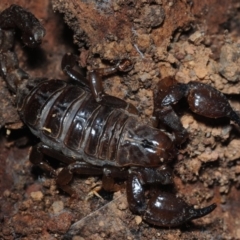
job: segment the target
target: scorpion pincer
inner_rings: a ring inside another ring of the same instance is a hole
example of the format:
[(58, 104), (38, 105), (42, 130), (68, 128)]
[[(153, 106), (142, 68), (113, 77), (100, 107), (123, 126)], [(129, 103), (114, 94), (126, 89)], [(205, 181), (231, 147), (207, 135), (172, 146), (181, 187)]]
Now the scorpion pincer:
[[(216, 208), (216, 203), (200, 209), (195, 209), (174, 193), (162, 190), (161, 185), (173, 186), (172, 173), (169, 165), (176, 156), (177, 152), (176, 146), (184, 142), (188, 135), (171, 106), (182, 98), (187, 97), (190, 109), (196, 113), (211, 118), (228, 117), (240, 126), (240, 121), (239, 117), (229, 104), (225, 96), (215, 89), (208, 85), (192, 81), (188, 84), (177, 83), (174, 79), (164, 79), (159, 82), (159, 88), (155, 93), (154, 117), (172, 130), (171, 134), (143, 123), (138, 117), (136, 108), (125, 101), (105, 93), (102, 84), (102, 77), (118, 72), (128, 72), (132, 66), (130, 59), (122, 59), (113, 67), (91, 70), (86, 77), (74, 69), (78, 57), (67, 53), (62, 60), (62, 70), (70, 77), (69, 81), (41, 78), (32, 78), (19, 67), (17, 56), (13, 50), (15, 28), (21, 29), (23, 43), (30, 48), (39, 45), (46, 31), (35, 16), (18, 5), (12, 5), (0, 14), (0, 72), (2, 77), (6, 82), (11, 92), (15, 95), (17, 109), (23, 121), (41, 141), (38, 145), (33, 147), (29, 157), (31, 162), (54, 175), (58, 186), (71, 195), (75, 193), (69, 185), (74, 173), (88, 175), (103, 175), (103, 189), (113, 191), (115, 187), (114, 179), (122, 179), (127, 181), (127, 198), (130, 210), (134, 213), (142, 215), (146, 222), (159, 226), (168, 227), (180, 225), (190, 220), (202, 217), (210, 213)], [(44, 160), (45, 156), (50, 156), (62, 162), (66, 166), (58, 173)], [(150, 198), (146, 198), (145, 185), (155, 186)]]

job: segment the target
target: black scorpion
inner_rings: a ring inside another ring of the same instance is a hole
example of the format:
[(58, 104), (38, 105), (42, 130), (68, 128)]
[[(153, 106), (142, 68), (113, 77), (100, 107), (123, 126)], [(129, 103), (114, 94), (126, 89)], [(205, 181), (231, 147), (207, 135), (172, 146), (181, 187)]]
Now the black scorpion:
[[(78, 59), (73, 54), (66, 54), (62, 61), (62, 69), (72, 80), (66, 81), (54, 79), (50, 80), (43, 78), (30, 78), (26, 72), (19, 68), (17, 56), (13, 50), (15, 29), (20, 29), (22, 33), (22, 42), (29, 47), (34, 47), (40, 44), (45, 32), (39, 21), (29, 12), (17, 5), (13, 5), (0, 13), (0, 74), (5, 80), (11, 92), (16, 95), (16, 105), (22, 120), (42, 142), (33, 148), (30, 155), (30, 162), (55, 175), (58, 186), (71, 195), (75, 193), (69, 185), (74, 173), (89, 175), (103, 175), (103, 188), (107, 190), (114, 190), (114, 178), (127, 180), (127, 197), (130, 210), (135, 213), (142, 215), (145, 221), (160, 226), (177, 226), (187, 221), (207, 215), (215, 209), (216, 203), (201, 209), (195, 209), (173, 193), (161, 191), (161, 186), (154, 192), (149, 200), (145, 197), (144, 185), (173, 185), (172, 173), (168, 165), (176, 157), (177, 151), (175, 146), (181, 144), (187, 137), (187, 133), (171, 106), (182, 98), (187, 97), (190, 109), (197, 113), (207, 117), (216, 118), (226, 116), (240, 125), (240, 118), (233, 110), (224, 95), (215, 89), (205, 84), (194, 82), (187, 84), (181, 84), (171, 79), (165, 79), (159, 82), (159, 90), (155, 98), (154, 116), (172, 130), (172, 135), (166, 132), (145, 124), (140, 121), (134, 106), (118, 98), (105, 94), (102, 85), (102, 78), (117, 71), (126, 72), (130, 70), (132, 66), (131, 60), (125, 59), (121, 60), (113, 67), (91, 70), (86, 78), (73, 69)], [(45, 155), (53, 157), (67, 165), (58, 174), (44, 159)]]

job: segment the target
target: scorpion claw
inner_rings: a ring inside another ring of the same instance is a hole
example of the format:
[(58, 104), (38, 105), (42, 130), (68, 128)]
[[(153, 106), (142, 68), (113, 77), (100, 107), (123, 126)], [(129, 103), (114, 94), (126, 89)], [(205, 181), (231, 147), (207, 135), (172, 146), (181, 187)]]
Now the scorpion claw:
[(151, 199), (149, 201), (148, 206), (145, 213), (143, 217), (145, 221), (158, 226), (167, 227), (173, 227), (178, 226), (188, 221), (202, 217), (210, 213), (215, 209), (217, 205), (215, 203), (203, 208), (199, 209), (194, 209), (194, 207), (189, 205), (182, 199), (170, 193), (158, 193)]
[(189, 214), (190, 212), (192, 216), (191, 219), (194, 219), (202, 217), (212, 212), (217, 206), (214, 202), (213, 204), (212, 204), (208, 206), (203, 208), (197, 209), (191, 208), (193, 209), (189, 210)]
[(144, 191), (144, 184), (151, 184), (152, 180), (156, 182), (156, 179), (161, 179), (162, 185), (166, 180), (166, 184), (171, 184), (170, 178), (167, 176), (170, 172), (167, 168), (159, 169), (158, 174), (154, 176), (155, 173), (149, 169), (134, 169), (132, 168), (129, 173), (128, 177), (127, 186), (127, 196), (130, 210), (135, 213), (142, 215), (144, 220), (148, 223), (163, 227), (173, 227), (178, 226), (193, 219), (196, 219), (204, 216), (210, 213), (216, 208), (216, 204), (213, 204), (204, 208), (198, 209), (194, 209), (194, 207), (186, 203), (182, 198), (178, 197), (174, 194), (169, 192), (164, 192), (159, 189), (147, 202)]

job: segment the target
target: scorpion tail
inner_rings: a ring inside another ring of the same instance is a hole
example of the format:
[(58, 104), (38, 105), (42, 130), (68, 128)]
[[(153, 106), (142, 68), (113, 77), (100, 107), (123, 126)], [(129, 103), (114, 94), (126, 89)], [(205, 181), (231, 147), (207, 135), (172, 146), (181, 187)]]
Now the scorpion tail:
[(22, 33), (22, 37), (23, 43), (27, 46), (31, 47), (35, 47), (40, 44), (43, 37), (45, 33), (45, 30), (40, 23), (38, 19), (35, 18), (35, 16), (21, 7), (16, 5), (12, 5), (8, 8), (0, 13), (0, 70), (0, 76), (5, 80), (8, 85), (9, 89), (15, 94), (23, 80), (29, 78), (28, 74), (20, 68), (17, 56), (13, 50), (14, 45), (14, 41), (15, 29), (18, 28)]
[(0, 18), (0, 28), (6, 30), (13, 30), (17, 28), (21, 30), (22, 34), (22, 39), (24, 43), (25, 44), (30, 47), (36, 47), (37, 45), (41, 43), (41, 41), (45, 34), (45, 30), (37, 18), (31, 13), (27, 11), (23, 8), (21, 6), (15, 5), (11, 5), (11, 6), (2, 12), (1, 11)]

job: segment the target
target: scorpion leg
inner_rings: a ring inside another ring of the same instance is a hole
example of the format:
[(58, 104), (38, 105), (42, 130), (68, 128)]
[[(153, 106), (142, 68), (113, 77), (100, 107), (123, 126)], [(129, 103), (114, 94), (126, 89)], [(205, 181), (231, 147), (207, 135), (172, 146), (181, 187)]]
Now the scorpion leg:
[(165, 184), (172, 184), (171, 173), (168, 169), (157, 170), (153, 169), (144, 169), (140, 168), (136, 169), (131, 168), (129, 172), (127, 183), (127, 196), (130, 210), (135, 213), (142, 215), (144, 220), (149, 223), (159, 226), (166, 227), (172, 227), (180, 225), (190, 220), (202, 217), (210, 213), (216, 208), (216, 204), (213, 204), (204, 208), (199, 209), (195, 209), (173, 193), (163, 192), (159, 190), (155, 192), (154, 196), (151, 197), (147, 203), (145, 196), (144, 189), (143, 185), (148, 184), (153, 184), (157, 181), (158, 183)]
[(103, 189), (109, 192), (115, 192), (120, 190), (120, 185), (116, 183), (115, 179), (124, 180), (126, 180), (128, 176), (128, 170), (124, 169), (124, 168), (108, 167), (104, 167), (103, 172), (102, 185)]
[(39, 167), (43, 170), (50, 173), (50, 175), (56, 176), (56, 172), (46, 161), (45, 163), (45, 158), (43, 153), (42, 152), (42, 145), (41, 143), (32, 147), (32, 150), (31, 148), (29, 159), (32, 164)]
[(101, 198), (101, 197), (98, 193), (102, 188), (106, 191), (110, 191), (114, 192), (119, 190), (120, 186), (119, 185), (115, 183), (114, 179), (117, 178), (123, 180), (127, 179), (127, 170), (117, 168), (113, 167), (104, 167), (104, 169), (101, 167), (94, 166), (83, 161), (77, 161), (69, 164), (67, 167), (63, 168), (57, 176), (56, 178), (56, 182), (59, 187), (70, 195), (76, 195), (74, 190), (69, 186), (68, 185), (72, 179), (74, 172), (75, 174), (93, 176), (93, 175), (98, 176), (103, 175), (102, 180), (102, 186), (97, 186), (92, 189), (88, 195), (87, 199), (93, 195), (95, 195)]
[[(56, 177), (56, 182), (59, 187), (70, 195), (74, 195), (75, 193), (73, 189), (67, 185), (71, 182), (74, 173), (84, 175), (90, 175), (88, 176), (97, 175), (103, 175), (103, 180), (102, 187), (107, 191), (115, 191), (119, 190), (119, 185), (115, 183), (114, 179), (118, 179), (123, 180), (127, 179), (128, 172), (124, 169), (120, 169), (115, 167), (105, 167), (103, 168), (94, 166), (89, 164), (84, 161), (78, 160), (78, 161), (71, 159), (73, 158), (68, 157), (57, 151), (52, 149), (48, 146), (41, 143), (33, 147), (30, 153), (30, 157), (29, 158), (31, 163), (39, 167), (43, 170), (50, 173), (50, 175)], [(62, 169), (57, 175), (56, 171), (45, 161), (45, 156), (49, 156), (64, 163), (68, 165)]]
[(128, 59), (124, 59), (118, 62), (115, 66), (107, 68), (102, 68), (96, 69), (89, 71), (88, 80), (80, 73), (73, 69), (78, 59), (75, 55), (69, 53), (65, 54), (62, 60), (62, 64), (61, 64), (63, 72), (67, 75), (73, 80), (77, 82), (87, 89), (90, 90), (93, 96), (97, 102), (101, 102), (101, 104), (116, 108), (120, 108), (125, 109), (129, 112), (134, 114), (138, 114), (137, 109), (131, 104), (123, 100), (116, 97), (112, 96), (106, 94), (103, 89), (102, 82), (103, 77), (117, 72), (118, 71), (125, 72), (129, 71), (132, 67), (132, 63)]
[[(52, 149), (48, 146), (40, 143), (32, 148), (29, 159), (30, 159), (30, 162), (39, 167), (45, 171), (49, 172), (52, 175), (56, 177), (56, 182), (59, 187), (70, 195), (75, 195), (75, 191), (69, 186), (68, 185), (72, 179), (74, 173), (86, 175), (102, 175), (103, 171), (100, 167), (93, 166), (85, 162), (80, 160), (76, 161), (72, 158), (68, 157), (57, 151)], [(45, 156), (48, 156), (58, 160), (64, 163), (68, 165), (62, 169), (57, 175), (56, 171), (45, 161)]]
[[(68, 157), (57, 151), (52, 149), (46, 145), (40, 143), (33, 147), (30, 153), (30, 162), (34, 165), (39, 167), (43, 170), (49, 173), (56, 178), (56, 182), (59, 187), (70, 195), (75, 195), (75, 191), (68, 185), (71, 181), (74, 173), (83, 175), (87, 175), (91, 176), (96, 175), (103, 175), (102, 182), (102, 186), (104, 190), (113, 192), (118, 191), (120, 186), (115, 183), (115, 178), (122, 180), (127, 179), (128, 174), (127, 170), (114, 167), (105, 167), (103, 168), (94, 166), (80, 160), (76, 161)], [(69, 164), (61, 170), (57, 175), (56, 171), (45, 161), (45, 156), (49, 156), (62, 162), (62, 163)], [(101, 189), (99, 187), (98, 191)], [(95, 190), (92, 191), (95, 192)]]
[(56, 182), (57, 184), (60, 188), (71, 196), (76, 195), (75, 191), (69, 186), (67, 185), (71, 182), (74, 173), (83, 175), (87, 175), (91, 176), (96, 175), (102, 175), (102, 168), (91, 165), (83, 161), (79, 160), (77, 161), (76, 161), (63, 168), (59, 173), (56, 178)]
[(122, 181), (127, 179), (128, 175), (128, 171), (127, 169), (109, 166), (105, 166), (103, 169), (102, 174), (102, 182), (101, 186), (95, 186), (93, 190), (89, 193), (87, 199), (92, 196), (94, 195), (102, 199), (102, 197), (97, 193), (102, 189), (103, 189), (108, 192), (115, 192), (119, 191), (122, 187), (122, 184), (118, 184), (120, 183), (116, 182), (116, 179)]
[(64, 73), (68, 76), (74, 81), (80, 84), (85, 88), (89, 90), (89, 83), (87, 79), (79, 72), (73, 69), (76, 64), (78, 60), (78, 58), (77, 56), (70, 53), (66, 53), (62, 58), (61, 67)]

